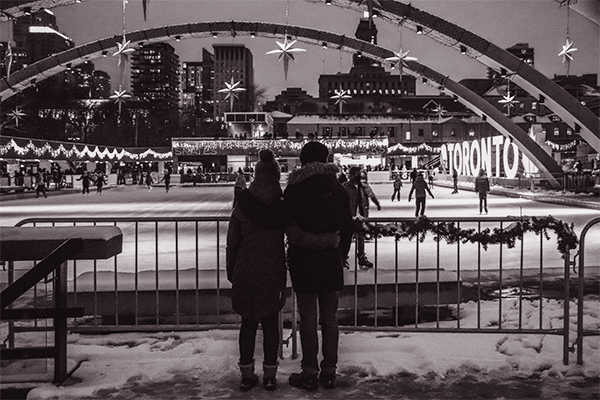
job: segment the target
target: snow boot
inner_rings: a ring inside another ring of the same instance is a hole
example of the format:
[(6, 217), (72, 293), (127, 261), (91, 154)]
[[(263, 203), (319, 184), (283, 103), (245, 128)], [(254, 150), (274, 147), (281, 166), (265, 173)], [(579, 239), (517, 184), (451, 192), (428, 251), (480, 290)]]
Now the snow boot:
[(289, 382), (291, 386), (311, 391), (318, 389), (318, 373), (311, 373), (305, 370), (300, 373), (292, 373), (289, 378)]
[(248, 391), (254, 387), (258, 382), (258, 376), (254, 372), (254, 361), (252, 363), (245, 365), (238, 363), (242, 377), (242, 380), (240, 385), (240, 389), (244, 392)]
[(276, 375), (279, 363), (272, 365), (268, 365), (263, 362), (263, 374), (264, 372), (263, 381), (263, 385), (266, 390), (271, 391), (275, 390), (277, 386)]

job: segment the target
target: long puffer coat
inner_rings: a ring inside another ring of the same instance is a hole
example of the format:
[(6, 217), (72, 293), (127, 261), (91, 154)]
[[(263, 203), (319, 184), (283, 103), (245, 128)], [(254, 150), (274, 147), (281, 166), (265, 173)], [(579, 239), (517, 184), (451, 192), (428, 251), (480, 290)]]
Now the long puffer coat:
[(340, 231), (340, 242), (338, 247), (319, 250), (309, 249), (300, 247), (290, 242), (288, 246), (288, 264), (294, 290), (301, 293), (326, 293), (342, 290), (344, 285), (343, 276), (343, 266), (350, 247), (353, 231), (353, 226), (348, 194), (345, 188), (337, 181), (336, 174), (338, 170), (335, 165), (313, 162), (305, 165), (291, 174), (284, 195), (287, 210), (291, 210), (293, 220), (297, 221), (301, 229), (307, 232), (318, 233)]
[(282, 194), (278, 179), (270, 180), (255, 180), (248, 189), (243, 190), (238, 199), (238, 203), (231, 216), (227, 236), (226, 263), (228, 279), (232, 284), (232, 305), (234, 310), (244, 318), (256, 321), (278, 312), (283, 306), (285, 302), (286, 275), (283, 220), (279, 227), (265, 227), (252, 211), (257, 203), (263, 206), (276, 208), (281, 200)]

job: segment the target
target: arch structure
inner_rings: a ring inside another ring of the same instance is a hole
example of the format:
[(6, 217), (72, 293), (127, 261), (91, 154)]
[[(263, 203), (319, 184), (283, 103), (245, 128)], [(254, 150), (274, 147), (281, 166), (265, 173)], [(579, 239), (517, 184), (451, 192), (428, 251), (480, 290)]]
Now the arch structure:
[[(269, 23), (225, 21), (227, 22), (205, 22), (158, 27), (126, 34), (127, 39), (138, 44), (189, 38), (205, 38), (215, 34), (226, 35), (255, 35), (265, 37), (280, 38), (285, 35), (295, 37), (304, 42), (320, 46), (325, 42), (333, 48), (345, 51), (359, 51), (383, 63), (386, 58), (394, 56), (394, 51), (355, 38), (310, 28)], [(412, 74), (426, 78), (456, 95), (461, 103), (480, 115), (485, 116), (487, 121), (504, 136), (513, 140), (519, 149), (540, 171), (548, 180), (553, 187), (561, 188), (556, 178), (563, 172), (553, 158), (549, 155), (523, 130), (497, 108), (467, 88), (436, 71), (415, 61), (407, 61), (405, 69)], [(5, 100), (28, 86), (67, 69), (71, 64), (102, 57), (107, 54), (112, 54), (123, 39), (118, 35), (82, 45), (48, 57), (10, 75), (9, 81), (3, 80), (0, 84), (0, 100)]]
[[(373, 4), (379, 16), (417, 32), (417, 26), (423, 29), (420, 33), (471, 57), (477, 60), (492, 69), (513, 75), (512, 80), (519, 86), (543, 103), (566, 123), (586, 141), (595, 151), (600, 152), (600, 119), (591, 111), (561, 87), (527, 64), (510, 53), (477, 35), (461, 27), (411, 5), (393, 0), (378, 0), (379, 5), (373, 0)], [(312, 2), (321, 2), (325, 1), (333, 5), (363, 11), (367, 9), (365, 0), (305, 0)], [(586, 12), (586, 17), (590, 18), (599, 14)]]

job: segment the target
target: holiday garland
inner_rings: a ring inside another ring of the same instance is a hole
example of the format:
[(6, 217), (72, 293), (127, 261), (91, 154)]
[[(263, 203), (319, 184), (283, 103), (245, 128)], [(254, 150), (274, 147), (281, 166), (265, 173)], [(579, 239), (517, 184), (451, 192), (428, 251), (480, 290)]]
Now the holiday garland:
[(426, 217), (421, 217), (413, 221), (402, 221), (398, 223), (380, 224), (364, 221), (363, 226), (367, 235), (379, 237), (394, 237), (398, 240), (403, 239), (411, 240), (416, 237), (423, 242), (428, 231), (435, 235), (434, 240), (439, 241), (444, 240), (449, 244), (458, 243), (480, 243), (486, 251), (490, 244), (504, 244), (510, 248), (514, 248), (517, 238), (522, 240), (524, 233), (533, 232), (537, 235), (543, 234), (546, 239), (551, 239), (547, 230), (553, 230), (557, 236), (557, 250), (565, 257), (570, 250), (578, 247), (578, 238), (573, 229), (573, 224), (570, 225), (551, 216), (547, 217), (532, 217), (514, 222), (504, 228), (485, 229), (481, 230), (460, 228), (453, 222), (434, 222)]

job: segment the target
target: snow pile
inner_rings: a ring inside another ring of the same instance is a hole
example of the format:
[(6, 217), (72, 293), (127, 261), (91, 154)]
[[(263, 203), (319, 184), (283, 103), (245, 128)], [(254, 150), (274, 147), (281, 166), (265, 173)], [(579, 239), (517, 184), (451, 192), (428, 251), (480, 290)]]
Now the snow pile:
[[(350, 388), (369, 387), (370, 393), (364, 392), (364, 396), (375, 396), (376, 388), (392, 387), (390, 383), (399, 376), (416, 376), (417, 384), (434, 390), (446, 381), (467, 378), (487, 384), (490, 379), (501, 383), (516, 377), (542, 379), (552, 377), (552, 381), (577, 377), (597, 383), (600, 378), (600, 336), (587, 336), (584, 341), (584, 365), (577, 366), (575, 353), (571, 353), (569, 366), (562, 363), (562, 336), (544, 335), (452, 333), (342, 332), (340, 339), (338, 371), (341, 377), (335, 396), (339, 398), (350, 395)], [(237, 330), (213, 330), (204, 332), (127, 333), (104, 335), (69, 335), (69, 356), (71, 365), (82, 362), (65, 387), (58, 387), (48, 384), (38, 387), (29, 393), (29, 399), (138, 398), (145, 392), (148, 399), (159, 390), (168, 390), (176, 399), (200, 395), (211, 398), (240, 396), (239, 385)], [(497, 327), (499, 323), (499, 302), (495, 301), (462, 304), (460, 327), (477, 327), (477, 309), (481, 309), (480, 327)], [(281, 383), (277, 393), (283, 398), (296, 398), (304, 392), (289, 388), (287, 381), (289, 374), (299, 370), (300, 361), (291, 359), (291, 347), (284, 349), (284, 358), (280, 363), (279, 379)], [(562, 328), (562, 301), (543, 299), (542, 328)], [(521, 302), (523, 313), (521, 323), (524, 328), (538, 328), (540, 323), (540, 300)], [(502, 328), (518, 326), (519, 299), (504, 299), (502, 303)], [(600, 300), (586, 300), (584, 323), (586, 329), (598, 329), (600, 325)], [(261, 373), (262, 348), (260, 332), (256, 349), (257, 369)], [(574, 320), (576, 307), (571, 305), (571, 344), (576, 338)], [(456, 327), (457, 321), (442, 321), (440, 327)], [(266, 396), (263, 390), (257, 389), (252, 396)]]

